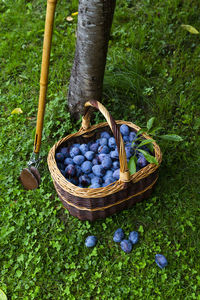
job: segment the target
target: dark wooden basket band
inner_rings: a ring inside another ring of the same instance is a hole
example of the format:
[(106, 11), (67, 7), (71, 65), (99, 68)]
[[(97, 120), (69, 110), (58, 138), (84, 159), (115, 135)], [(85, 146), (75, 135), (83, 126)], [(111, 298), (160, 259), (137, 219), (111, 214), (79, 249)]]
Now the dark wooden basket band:
[(62, 198), (62, 202), (63, 201), (69, 205), (76, 208), (76, 209), (84, 211), (91, 211), (89, 212), (98, 211), (102, 211), (111, 207), (116, 206), (122, 203), (127, 201), (132, 198), (137, 197), (137, 196), (142, 194), (151, 189), (155, 184), (158, 178), (158, 175), (155, 180), (149, 185), (142, 190), (137, 193), (133, 194), (128, 197), (124, 199), (121, 199), (113, 204), (110, 204), (106, 206), (102, 207), (93, 208), (93, 209), (76, 205), (70, 201), (68, 201), (62, 197), (62, 196), (58, 190), (59, 189), (56, 189), (59, 196), (60, 197)]

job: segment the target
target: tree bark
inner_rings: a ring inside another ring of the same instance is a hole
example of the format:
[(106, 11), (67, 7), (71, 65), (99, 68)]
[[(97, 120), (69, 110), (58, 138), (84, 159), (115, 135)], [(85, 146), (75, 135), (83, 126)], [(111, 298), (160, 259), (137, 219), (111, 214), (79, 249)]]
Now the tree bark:
[(83, 112), (83, 107), (85, 102), (92, 99), (101, 100), (102, 95), (103, 81), (110, 32), (116, 1), (116, 0), (79, 0), (77, 38), (74, 62), (71, 73), (68, 96), (68, 104), (71, 115), (77, 120)]

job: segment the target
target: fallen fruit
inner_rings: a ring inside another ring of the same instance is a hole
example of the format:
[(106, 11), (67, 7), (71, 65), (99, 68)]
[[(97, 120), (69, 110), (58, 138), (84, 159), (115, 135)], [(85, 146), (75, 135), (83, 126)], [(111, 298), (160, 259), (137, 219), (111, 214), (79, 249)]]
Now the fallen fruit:
[(121, 244), (121, 249), (126, 253), (130, 253), (132, 249), (132, 244), (130, 240), (125, 240), (125, 239), (121, 241), (120, 246)]
[(167, 266), (168, 263), (166, 257), (164, 255), (160, 254), (156, 254), (155, 257), (155, 261), (158, 266), (162, 269)]
[(85, 241), (86, 248), (87, 247), (94, 247), (96, 245), (97, 241), (97, 237), (95, 236), (88, 236)]
[(115, 231), (113, 238), (113, 241), (116, 242), (121, 242), (123, 240), (124, 236), (124, 234), (123, 229), (119, 228)]
[(138, 232), (134, 231), (130, 232), (129, 236), (129, 240), (130, 240), (132, 244), (136, 244), (137, 243), (139, 239), (139, 235)]

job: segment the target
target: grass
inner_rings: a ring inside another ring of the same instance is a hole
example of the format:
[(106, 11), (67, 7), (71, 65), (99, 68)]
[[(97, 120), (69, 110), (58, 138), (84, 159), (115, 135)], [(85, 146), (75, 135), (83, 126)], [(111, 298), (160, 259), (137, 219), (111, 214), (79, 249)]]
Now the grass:
[[(193, 35), (185, 31), (180, 25), (189, 24), (200, 30), (199, 10), (200, 4), (197, 0), (191, 2), (178, 0), (158, 1), (143, 0), (139, 1), (123, 0), (117, 3), (109, 49), (104, 84), (103, 102), (116, 119), (130, 120), (142, 127), (150, 117), (155, 116), (157, 125), (163, 127), (163, 133), (175, 133), (181, 135), (185, 141), (177, 144), (158, 141), (163, 153), (163, 162), (160, 168), (160, 177), (151, 198), (136, 205), (133, 209), (125, 211), (103, 220), (99, 220), (94, 223), (79, 221), (63, 209), (54, 189), (47, 166), (46, 159), (48, 151), (57, 140), (79, 128), (80, 121), (73, 125), (67, 110), (67, 90), (75, 47), (76, 16), (72, 22), (66, 22), (66, 17), (77, 10), (78, 1), (58, 1), (51, 57), (47, 105), (41, 154), (43, 158), (40, 167), (42, 178), (41, 188), (34, 191), (24, 191), (18, 180), (21, 169), (25, 166), (31, 155), (33, 146), (37, 108), (45, 10), (45, 1), (24, 1), (0, 0), (0, 40), (0, 81), (0, 123), (1, 127), (0, 138), (1, 155), (0, 160), (0, 288), (12, 299), (200, 299), (200, 257), (199, 250), (200, 222), (199, 189), (200, 139), (199, 60), (200, 42), (199, 35)], [(127, 235), (131, 230), (139, 230), (140, 240), (129, 255), (122, 252), (117, 244), (112, 241), (113, 232), (121, 226)], [(163, 253), (167, 258), (170, 265), (161, 271), (154, 262), (155, 253)], [(98, 245), (93, 249), (85, 249), (84, 240), (90, 234), (98, 235)], [(24, 113), (17, 115), (11, 115), (12, 110), (19, 106)], [(104, 119), (97, 112), (94, 121), (99, 122)]]

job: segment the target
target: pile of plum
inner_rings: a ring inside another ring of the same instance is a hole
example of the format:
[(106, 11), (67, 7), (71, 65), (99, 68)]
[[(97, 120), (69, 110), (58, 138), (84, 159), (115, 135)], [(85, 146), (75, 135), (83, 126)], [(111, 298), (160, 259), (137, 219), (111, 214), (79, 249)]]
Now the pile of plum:
[[(67, 147), (61, 145), (56, 153), (56, 160), (58, 168), (65, 178), (73, 184), (82, 188), (97, 188), (104, 187), (118, 180), (120, 175), (120, 168), (118, 151), (115, 138), (106, 131), (102, 131), (98, 140), (85, 143), (75, 143), (72, 145)], [(137, 158), (137, 171), (147, 165), (148, 163), (143, 155), (136, 150), (137, 144), (137, 137), (135, 132), (130, 130), (130, 128), (124, 124), (120, 126), (120, 131), (122, 135), (125, 146), (127, 161), (135, 154)], [(148, 150), (148, 148), (144, 150)]]

